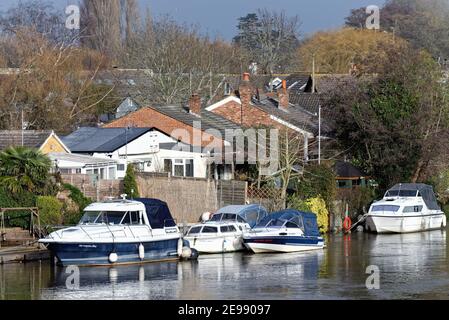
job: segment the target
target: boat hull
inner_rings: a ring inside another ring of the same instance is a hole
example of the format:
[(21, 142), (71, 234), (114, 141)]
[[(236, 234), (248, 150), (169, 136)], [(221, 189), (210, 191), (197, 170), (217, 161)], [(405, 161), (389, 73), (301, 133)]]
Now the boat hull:
[(199, 253), (207, 253), (211, 254), (218, 253), (234, 252), (244, 250), (245, 248), (243, 241), (241, 237), (216, 237), (212, 238), (188, 237), (184, 238), (189, 241), (190, 248), (196, 249)]
[[(108, 242), (110, 243), (72, 243), (54, 242), (48, 244), (48, 248), (57, 259), (57, 264), (62, 266), (73, 265), (106, 265), (125, 264), (151, 262), (170, 260), (174, 260), (178, 259), (178, 244), (179, 238), (165, 239), (142, 242), (116, 243)], [(144, 250), (144, 256), (141, 260), (139, 253), (139, 248), (142, 243)], [(117, 254), (117, 260), (111, 263), (110, 256), (111, 252)]]
[(244, 243), (246, 247), (255, 253), (279, 252), (282, 253), (295, 252), (315, 250), (324, 249), (324, 241), (322, 238), (314, 237), (305, 237), (299, 236), (281, 237), (283, 236), (275, 237), (244, 237)]
[(389, 215), (368, 215), (366, 222), (366, 229), (371, 232), (378, 233), (409, 233), (427, 231), (440, 229), (446, 227), (446, 217), (443, 212), (439, 214), (419, 215), (413, 216), (395, 215), (397, 216)]

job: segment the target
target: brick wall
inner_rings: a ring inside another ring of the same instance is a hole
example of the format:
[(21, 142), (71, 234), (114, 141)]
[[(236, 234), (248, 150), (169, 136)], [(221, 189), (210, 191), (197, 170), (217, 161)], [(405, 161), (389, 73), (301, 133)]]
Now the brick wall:
[(66, 183), (76, 186), (85, 196), (90, 198), (95, 201), (100, 201), (104, 200), (109, 197), (119, 197), (123, 192), (123, 180), (97, 180), (93, 179), (91, 175), (76, 174), (74, 175), (62, 175), (62, 180)]

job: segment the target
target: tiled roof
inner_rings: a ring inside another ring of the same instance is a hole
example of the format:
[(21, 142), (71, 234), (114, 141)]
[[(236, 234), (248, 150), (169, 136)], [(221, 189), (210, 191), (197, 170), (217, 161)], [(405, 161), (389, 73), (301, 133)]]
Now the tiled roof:
[(341, 161), (336, 161), (334, 168), (337, 177), (343, 178), (358, 177), (362, 177), (366, 176), (361, 170), (351, 164), (352, 163)]
[[(31, 148), (39, 148), (42, 146), (52, 133), (54, 131), (48, 130), (43, 131), (27, 130), (23, 130), (23, 146)], [(3, 150), (9, 147), (14, 146), (22, 146), (22, 130), (0, 130), (0, 150)]]
[(109, 153), (118, 149), (153, 129), (150, 128), (105, 128), (83, 127), (67, 136), (62, 138), (63, 142), (67, 145), (70, 150), (75, 153)]
[(201, 126), (202, 130), (214, 129), (219, 131), (224, 139), (225, 136), (225, 129), (241, 129), (238, 125), (218, 115), (203, 109), (202, 109), (200, 117), (189, 112), (187, 108), (182, 107), (178, 106), (153, 106), (149, 108), (151, 108), (163, 114), (179, 121), (192, 127), (194, 126), (194, 122), (198, 122)]

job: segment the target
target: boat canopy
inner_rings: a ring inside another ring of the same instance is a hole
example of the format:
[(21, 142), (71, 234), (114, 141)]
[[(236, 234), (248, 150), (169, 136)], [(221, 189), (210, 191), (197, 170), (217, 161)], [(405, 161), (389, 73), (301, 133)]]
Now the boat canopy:
[[(304, 231), (304, 236), (311, 236), (315, 237), (320, 236), (320, 234), (317, 222), (317, 218), (315, 214), (307, 212), (299, 211), (292, 209), (288, 209), (276, 212), (275, 212), (268, 215), (258, 223), (256, 227), (264, 227), (272, 221), (279, 221), (282, 226), (286, 222), (292, 222)], [(274, 225), (278, 225), (276, 222)]]
[(143, 203), (145, 207), (147, 216), (152, 229), (158, 229), (166, 227), (172, 227), (177, 226), (175, 222), (166, 203), (162, 201), (157, 199), (143, 198), (137, 198), (133, 200)]
[(403, 183), (401, 184), (397, 184), (387, 191), (385, 195), (387, 197), (408, 197), (421, 196), (429, 210), (440, 210), (440, 207), (437, 202), (432, 186), (424, 184), (418, 183)]
[(250, 227), (254, 227), (258, 222), (268, 215), (267, 210), (262, 206), (258, 204), (252, 204), (248, 205), (232, 205), (223, 207), (218, 210), (214, 215), (223, 214), (235, 214), (239, 216), (244, 219), (246, 223), (250, 224)]

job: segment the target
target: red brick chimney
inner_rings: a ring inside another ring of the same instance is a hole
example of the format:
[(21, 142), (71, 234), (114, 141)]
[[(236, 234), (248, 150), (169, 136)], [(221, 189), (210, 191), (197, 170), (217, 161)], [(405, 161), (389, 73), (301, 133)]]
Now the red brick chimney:
[(242, 106), (242, 109), (248, 108), (250, 105), (251, 100), (252, 96), (252, 91), (250, 83), (250, 74), (248, 73), (244, 73), (243, 75), (243, 79), (240, 85), (239, 90), (240, 98)]
[(190, 113), (197, 114), (195, 115), (201, 116), (201, 99), (198, 93), (193, 93), (189, 100), (189, 109)]
[(278, 94), (279, 108), (288, 109), (289, 105), (289, 94), (287, 88), (287, 84), (286, 80), (283, 80), (281, 89), (278, 92)]

